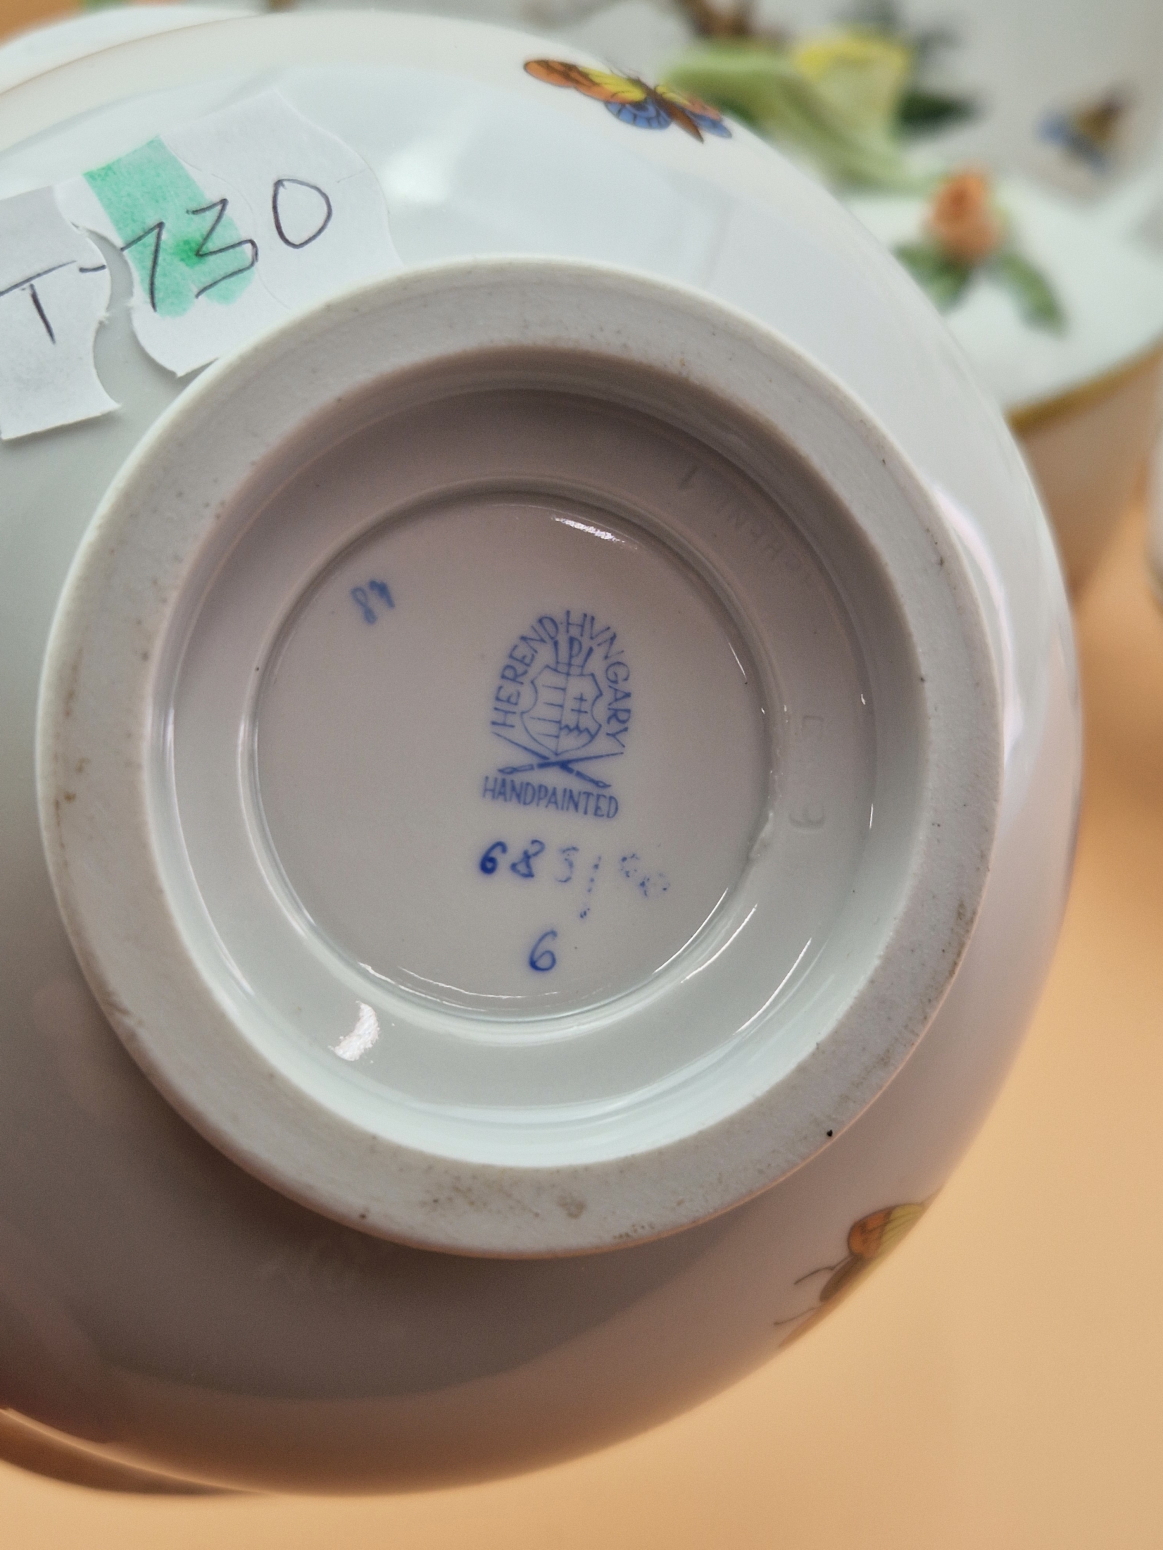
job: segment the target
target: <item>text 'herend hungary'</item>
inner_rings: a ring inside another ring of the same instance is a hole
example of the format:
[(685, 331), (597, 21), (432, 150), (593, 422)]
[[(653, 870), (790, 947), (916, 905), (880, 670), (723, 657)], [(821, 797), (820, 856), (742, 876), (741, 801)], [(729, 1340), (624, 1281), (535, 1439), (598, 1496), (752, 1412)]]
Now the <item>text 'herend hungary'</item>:
[[(512, 646), (498, 673), (488, 722), (493, 735), (529, 761), (504, 765), (484, 781), (483, 798), (612, 819), (620, 806), (611, 789), (611, 761), (624, 756), (631, 717), (630, 667), (616, 633), (608, 626), (599, 627), (593, 613), (566, 610), (560, 614), (542, 614)], [(559, 770), (581, 784), (578, 788), (510, 778)]]

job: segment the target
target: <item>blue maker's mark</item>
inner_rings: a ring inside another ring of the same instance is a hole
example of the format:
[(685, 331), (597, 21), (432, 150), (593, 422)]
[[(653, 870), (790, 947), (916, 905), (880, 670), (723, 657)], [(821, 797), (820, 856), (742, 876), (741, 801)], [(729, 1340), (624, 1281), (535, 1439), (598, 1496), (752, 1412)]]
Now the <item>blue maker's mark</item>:
[(528, 736), (538, 747), (551, 756), (574, 755), (590, 745), (602, 729), (593, 709), (603, 697), (603, 690), (588, 666), (594, 650), (579, 638), (571, 636), (553, 641), (555, 657), (554, 666), (543, 666), (529, 682), (534, 697), (532, 705), (521, 713), (520, 720)]
[(501, 668), (492, 703), (490, 726), (496, 737), (527, 756), (527, 761), (498, 767), (497, 774), (507, 782), (509, 777), (557, 768), (601, 792), (610, 791), (611, 781), (587, 766), (623, 756), (631, 715), (630, 668), (615, 632), (608, 626), (598, 627), (594, 614), (567, 610), (560, 614), (543, 614), (514, 644)]
[(574, 788), (507, 777), (499, 774), (495, 777), (485, 776), (482, 783), (482, 795), (484, 799), (522, 806), (577, 813), (582, 816), (611, 819), (617, 816), (619, 809), (618, 798), (607, 789), (598, 790)]

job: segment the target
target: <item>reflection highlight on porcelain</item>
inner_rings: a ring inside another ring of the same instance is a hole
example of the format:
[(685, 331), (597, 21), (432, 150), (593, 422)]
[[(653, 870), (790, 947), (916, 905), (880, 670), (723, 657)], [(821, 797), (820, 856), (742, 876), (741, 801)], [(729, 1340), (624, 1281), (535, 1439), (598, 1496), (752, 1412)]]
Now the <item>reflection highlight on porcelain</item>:
[(365, 1003), (360, 1003), (359, 1012), (355, 1025), (334, 1047), (334, 1053), (344, 1060), (351, 1062), (357, 1061), (375, 1045), (380, 1036), (379, 1020), (374, 1009)]

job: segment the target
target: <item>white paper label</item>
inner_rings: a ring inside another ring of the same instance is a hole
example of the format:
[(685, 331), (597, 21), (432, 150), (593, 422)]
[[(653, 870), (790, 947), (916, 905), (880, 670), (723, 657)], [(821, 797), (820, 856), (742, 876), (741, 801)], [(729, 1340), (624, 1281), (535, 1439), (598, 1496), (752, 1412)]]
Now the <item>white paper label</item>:
[(264, 328), (354, 282), (402, 267), (389, 233), (384, 197), (374, 173), (350, 147), (305, 119), (274, 90), (160, 136), (112, 162), (56, 187), (60, 207), (73, 223), (105, 236), (124, 253), (133, 274), (132, 322), (139, 342), (158, 363), (183, 376), (242, 344)]
[(108, 305), (111, 278), (100, 250), (61, 215), (51, 189), (44, 188), (0, 201), (0, 438), (8, 440), (98, 416), (118, 407), (101, 385), (93, 361), (94, 337)]

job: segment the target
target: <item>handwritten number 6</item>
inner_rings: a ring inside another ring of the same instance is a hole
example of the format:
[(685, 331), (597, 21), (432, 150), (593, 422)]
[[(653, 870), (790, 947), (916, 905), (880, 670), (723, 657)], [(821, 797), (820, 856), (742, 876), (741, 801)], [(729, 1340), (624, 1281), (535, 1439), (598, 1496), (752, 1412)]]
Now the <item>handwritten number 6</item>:
[(492, 875), (498, 870), (498, 854), (502, 855), (507, 854), (508, 847), (504, 841), (497, 841), (488, 848), (481, 858), (479, 865), (480, 871), (487, 875)]
[(531, 950), (528, 961), (531, 968), (540, 973), (548, 972), (556, 966), (557, 958), (551, 948), (544, 944), (556, 939), (558, 935), (556, 930), (551, 929), (543, 933), (534, 944)]

